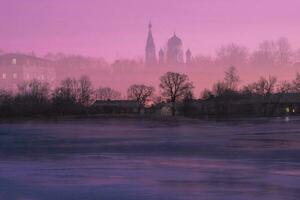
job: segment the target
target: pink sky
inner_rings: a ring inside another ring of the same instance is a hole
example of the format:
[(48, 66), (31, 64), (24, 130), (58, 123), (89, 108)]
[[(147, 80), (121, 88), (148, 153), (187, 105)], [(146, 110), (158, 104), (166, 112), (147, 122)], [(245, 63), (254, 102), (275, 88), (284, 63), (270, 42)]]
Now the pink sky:
[(162, 0), (28, 0), (1, 0), (0, 15), (0, 48), (10, 51), (35, 51), (39, 56), (49, 52), (59, 52), (104, 57), (110, 60), (117, 58), (143, 58), (148, 22), (151, 18), (153, 25), (153, 33), (157, 48), (163, 47), (170, 36), (176, 31), (177, 35), (182, 38), (185, 48), (190, 48), (194, 54), (210, 54), (222, 44), (233, 42), (248, 46), (251, 50), (256, 47), (259, 42), (265, 39), (276, 39), (281, 36), (288, 37), (294, 48), (300, 47), (300, 0), (294, 0)]

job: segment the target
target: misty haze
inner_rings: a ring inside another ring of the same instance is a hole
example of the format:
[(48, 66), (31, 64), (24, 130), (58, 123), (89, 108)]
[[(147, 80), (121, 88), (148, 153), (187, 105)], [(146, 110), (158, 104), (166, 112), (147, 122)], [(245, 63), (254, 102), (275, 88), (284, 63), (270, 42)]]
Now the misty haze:
[(0, 12), (0, 200), (96, 200), (100, 199), (109, 200), (117, 199), (132, 200), (162, 200), (166, 199), (185, 200), (203, 199), (216, 200), (264, 200), (299, 199), (300, 167), (300, 39), (299, 12), (300, 2), (296, 0), (277, 1), (271, 0), (249, 1), (183, 0), (43, 0), (1, 0)]

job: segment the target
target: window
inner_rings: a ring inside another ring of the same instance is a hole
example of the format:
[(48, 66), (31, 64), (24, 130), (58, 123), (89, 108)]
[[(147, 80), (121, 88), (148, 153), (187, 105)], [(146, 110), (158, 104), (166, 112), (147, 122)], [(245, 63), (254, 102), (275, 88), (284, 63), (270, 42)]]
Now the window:
[(2, 75), (2, 79), (6, 79), (6, 73), (3, 73)]
[(13, 73), (13, 79), (17, 79), (17, 73)]
[(15, 65), (17, 64), (17, 59), (15, 58), (12, 59), (12, 64)]

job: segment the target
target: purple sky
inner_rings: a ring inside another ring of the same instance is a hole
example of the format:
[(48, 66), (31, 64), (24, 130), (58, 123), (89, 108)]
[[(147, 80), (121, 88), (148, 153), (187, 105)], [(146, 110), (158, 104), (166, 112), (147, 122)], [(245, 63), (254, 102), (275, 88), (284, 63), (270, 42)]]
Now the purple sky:
[(300, 47), (300, 0), (294, 0), (162, 0), (1, 0), (0, 15), (0, 48), (11, 51), (34, 51), (39, 55), (49, 52), (61, 52), (105, 57), (109, 60), (121, 57), (138, 58), (143, 56), (148, 22), (151, 18), (153, 25), (153, 33), (157, 48), (163, 47), (170, 36), (176, 31), (177, 35), (182, 38), (185, 48), (190, 48), (194, 54), (209, 54), (222, 44), (236, 42), (247, 46), (251, 49), (255, 48), (259, 42), (265, 39), (275, 39), (281, 36), (288, 37), (294, 48)]

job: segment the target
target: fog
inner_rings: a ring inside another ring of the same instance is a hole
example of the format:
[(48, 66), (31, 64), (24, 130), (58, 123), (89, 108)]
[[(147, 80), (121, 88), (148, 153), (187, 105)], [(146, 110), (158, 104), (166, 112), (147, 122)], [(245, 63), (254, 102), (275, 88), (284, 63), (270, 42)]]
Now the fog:
[[(199, 97), (201, 92), (205, 88), (211, 88), (214, 83), (223, 79), (225, 70), (232, 66), (236, 68), (241, 80), (241, 85), (256, 81), (262, 76), (266, 77), (270, 75), (276, 76), (279, 81), (294, 79), (300, 67), (299, 60), (299, 50), (292, 48), (288, 38), (281, 37), (276, 40), (267, 40), (260, 42), (255, 50), (251, 51), (245, 46), (233, 43), (226, 44), (216, 49), (216, 53), (208, 56), (200, 55), (192, 52), (191, 61), (187, 64), (185, 57), (182, 63), (176, 63), (176, 64), (164, 62), (151, 65), (146, 65), (144, 59), (126, 59), (128, 58), (119, 59), (109, 62), (104, 58), (89, 57), (80, 55), (74, 55), (62, 53), (49, 53), (43, 56), (36, 56), (34, 52), (28, 53), (13, 53), (11, 57), (15, 55), (29, 55), (28, 60), (42, 59), (44, 63), (41, 67), (44, 69), (52, 69), (55, 76), (50, 82), (54, 88), (64, 79), (68, 77), (77, 78), (84, 75), (88, 76), (91, 80), (95, 89), (99, 87), (110, 87), (121, 92), (122, 96), (126, 96), (126, 92), (128, 87), (133, 84), (144, 84), (153, 86), (159, 91), (158, 87), (160, 78), (163, 74), (169, 71), (187, 74), (195, 87), (195, 97)], [(11, 68), (7, 62), (2, 61), (1, 70), (4, 75), (6, 68)], [(5, 60), (9, 52), (3, 50), (0, 60)], [(19, 65), (29, 67), (37, 65), (36, 63), (30, 64), (29, 61), (24, 64)], [(28, 72), (34, 74), (37, 69), (33, 68)], [(5, 79), (8, 84), (10, 79)], [(21, 80), (17, 83), (22, 83), (22, 78)], [(49, 72), (40, 72), (43, 74)]]

